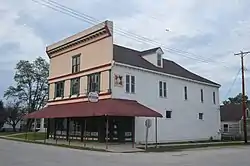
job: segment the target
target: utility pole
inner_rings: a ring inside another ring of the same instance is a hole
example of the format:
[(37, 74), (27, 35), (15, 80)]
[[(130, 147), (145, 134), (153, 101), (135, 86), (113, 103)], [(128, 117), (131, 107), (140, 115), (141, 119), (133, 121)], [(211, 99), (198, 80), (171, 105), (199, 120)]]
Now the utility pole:
[(241, 57), (241, 62), (242, 78), (242, 103), (243, 119), (243, 123), (244, 137), (244, 141), (246, 144), (248, 140), (247, 139), (247, 131), (246, 116), (246, 102), (245, 98), (246, 100), (245, 95), (245, 84), (244, 69), (245, 71), (244, 64), (244, 56), (250, 53), (250, 51), (246, 52), (242, 52), (242, 51), (239, 53), (233, 55), (240, 55)]

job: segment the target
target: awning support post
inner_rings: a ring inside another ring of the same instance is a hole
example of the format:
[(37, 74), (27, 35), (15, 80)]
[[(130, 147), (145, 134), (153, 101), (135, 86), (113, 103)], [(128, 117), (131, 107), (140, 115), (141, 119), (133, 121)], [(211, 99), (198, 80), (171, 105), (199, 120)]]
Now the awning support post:
[(50, 135), (50, 130), (51, 132), (50, 127), (51, 127), (50, 124), (50, 119), (48, 117), (47, 122), (47, 127), (46, 125), (47, 129), (46, 127), (47, 132), (46, 130), (47, 139), (49, 139)]
[(158, 139), (158, 128), (157, 117), (155, 117), (155, 137), (156, 147), (157, 149)]
[(33, 140), (35, 143), (36, 139), (36, 132), (37, 122), (35, 118), (34, 120), (34, 138)]
[(87, 124), (87, 118), (85, 118), (85, 120), (84, 124), (85, 122), (84, 127), (84, 134), (83, 132), (84, 136), (84, 147), (86, 147), (87, 137), (86, 139), (87, 135), (86, 137)]
[[(46, 143), (47, 135), (47, 131), (48, 133), (47, 129), (48, 125), (48, 119), (47, 121), (47, 125), (45, 129), (44, 140), (44, 144)], [(46, 121), (45, 117), (44, 120), (45, 121)]]
[(27, 133), (28, 135), (29, 122), (29, 120), (27, 120), (26, 129), (25, 140), (27, 140), (27, 135), (28, 137)]
[(108, 149), (108, 137), (109, 127), (109, 123), (108, 125), (109, 122), (107, 114), (106, 117), (106, 149)]
[(54, 118), (54, 140), (56, 140), (56, 130), (57, 122), (56, 118)]
[(84, 124), (83, 119), (79, 121), (82, 123), (80, 123), (81, 127), (81, 131), (80, 138), (81, 142), (83, 142), (83, 138), (84, 130)]
[(135, 117), (133, 117), (132, 120), (132, 148), (136, 147), (135, 146)]
[(66, 140), (69, 141), (69, 118), (66, 118)]

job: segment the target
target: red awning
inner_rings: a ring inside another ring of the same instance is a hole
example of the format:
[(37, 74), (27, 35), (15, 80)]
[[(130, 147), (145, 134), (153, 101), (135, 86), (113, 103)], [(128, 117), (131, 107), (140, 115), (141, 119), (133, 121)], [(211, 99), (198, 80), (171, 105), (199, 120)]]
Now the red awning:
[(141, 117), (161, 117), (163, 116), (159, 113), (141, 104), (136, 101), (131, 100), (115, 99), (103, 99), (105, 100), (101, 100), (96, 103), (86, 102), (82, 102), (63, 104), (51, 105), (40, 110), (29, 114), (24, 117), (27, 118), (56, 118), (77, 117), (81, 117), (102, 116), (120, 116)]

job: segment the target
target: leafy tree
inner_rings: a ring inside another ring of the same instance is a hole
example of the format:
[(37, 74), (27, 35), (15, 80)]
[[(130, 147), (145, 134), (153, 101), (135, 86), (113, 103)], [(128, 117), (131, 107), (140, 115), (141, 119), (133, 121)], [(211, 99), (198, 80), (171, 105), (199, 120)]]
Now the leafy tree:
[[(242, 93), (239, 93), (237, 96), (233, 97), (229, 97), (228, 100), (223, 101), (224, 106), (225, 105), (232, 104), (241, 104), (242, 102), (242, 97), (243, 97)], [(245, 96), (245, 102), (246, 100), (247, 104), (250, 104), (250, 100), (248, 100), (248, 96)]]
[(16, 101), (12, 102), (10, 102), (7, 104), (5, 109), (6, 113), (6, 123), (12, 126), (14, 133), (16, 130), (16, 125), (21, 121), (23, 116), (24, 116), (26, 111), (25, 112), (25, 108), (22, 108), (20, 102)]
[(36, 61), (31, 62), (23, 60), (19, 61), (16, 66), (16, 72), (14, 78), (16, 85), (14, 86), (10, 86), (5, 92), (4, 97), (9, 98), (11, 98), (21, 103), (26, 109), (28, 113), (38, 110), (44, 106), (46, 105), (48, 94), (48, 85), (47, 78), (49, 74), (49, 66), (48, 62), (44, 59), (40, 57), (35, 60)]
[(0, 99), (0, 130), (2, 128), (6, 120), (6, 115), (4, 105), (2, 101)]

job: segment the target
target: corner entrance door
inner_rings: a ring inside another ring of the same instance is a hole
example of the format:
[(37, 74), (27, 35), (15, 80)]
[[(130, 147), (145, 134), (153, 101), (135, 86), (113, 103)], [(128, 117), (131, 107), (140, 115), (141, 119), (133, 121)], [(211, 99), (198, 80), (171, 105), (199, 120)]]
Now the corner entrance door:
[(119, 121), (115, 119), (111, 119), (110, 124), (110, 132), (109, 130), (110, 134), (110, 138), (111, 142), (118, 142), (119, 140)]

